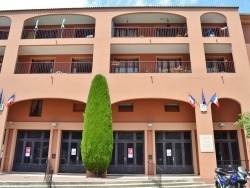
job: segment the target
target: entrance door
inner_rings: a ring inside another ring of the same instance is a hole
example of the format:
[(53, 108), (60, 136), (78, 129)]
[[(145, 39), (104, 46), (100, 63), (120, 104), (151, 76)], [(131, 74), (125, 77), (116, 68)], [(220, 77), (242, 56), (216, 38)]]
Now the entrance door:
[(144, 133), (142, 132), (115, 132), (114, 135), (114, 142), (112, 158), (108, 171), (109, 174), (144, 174)]
[(48, 131), (18, 131), (16, 146), (15, 157), (13, 165), (13, 171), (28, 172), (45, 172), (46, 166), (46, 162), (48, 155), (49, 142), (50, 132)]
[(237, 136), (237, 131), (214, 131), (215, 144), (216, 152), (217, 166), (222, 168), (226, 168), (229, 166), (227, 165), (232, 165), (234, 169), (238, 169), (236, 168), (241, 165), (245, 165), (246, 164), (241, 164), (245, 162), (246, 161), (241, 161), (240, 158), (238, 143)]
[(86, 173), (86, 170), (83, 165), (83, 161), (82, 160), (80, 147), (82, 138), (82, 132), (80, 131), (63, 131), (62, 136), (61, 154), (60, 157), (60, 165), (59, 172), (64, 173)]
[(156, 132), (156, 164), (161, 168), (162, 168), (164, 174), (193, 174), (194, 172), (193, 167), (192, 154), (191, 133), (192, 132), (187, 131), (185, 132)]

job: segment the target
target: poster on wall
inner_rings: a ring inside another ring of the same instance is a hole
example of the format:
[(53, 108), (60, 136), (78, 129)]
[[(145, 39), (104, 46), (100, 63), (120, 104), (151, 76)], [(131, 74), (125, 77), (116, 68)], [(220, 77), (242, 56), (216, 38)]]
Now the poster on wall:
[(31, 147), (26, 147), (25, 152), (25, 157), (30, 157), (30, 155)]
[(133, 148), (128, 148), (128, 158), (133, 158)]
[(71, 151), (71, 155), (76, 155), (76, 148), (72, 148)]

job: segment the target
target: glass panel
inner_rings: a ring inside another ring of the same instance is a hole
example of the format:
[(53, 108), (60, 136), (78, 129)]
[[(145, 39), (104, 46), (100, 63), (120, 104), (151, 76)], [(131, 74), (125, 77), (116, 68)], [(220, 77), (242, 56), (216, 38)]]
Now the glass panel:
[(156, 137), (155, 135), (156, 139), (156, 140), (161, 139), (163, 139), (163, 132), (156, 132)]
[[(220, 145), (219, 143), (215, 143), (216, 155), (216, 160), (218, 161), (222, 160), (221, 156)], [(218, 162), (217, 165), (219, 165)]]
[(238, 143), (231, 143), (231, 147), (233, 160), (240, 160), (239, 151)]
[(141, 143), (137, 143), (136, 146), (136, 164), (139, 165), (143, 165), (143, 159), (144, 155), (143, 150), (143, 144)]
[(122, 143), (118, 143), (118, 164), (124, 164), (124, 144)]
[(121, 139), (127, 139), (125, 140), (129, 139), (133, 139), (134, 133), (135, 132), (120, 132), (118, 133), (118, 137), (119, 141)]
[(77, 162), (77, 156), (78, 152), (77, 149), (78, 151), (77, 143), (71, 143), (71, 147), (69, 148), (71, 148), (70, 153), (70, 164), (76, 164)]
[[(134, 163), (134, 156), (135, 158), (134, 154), (135, 156), (134, 144), (132, 143), (127, 143), (127, 165), (133, 165)], [(129, 153), (130, 152), (132, 153)]]
[(112, 158), (110, 164), (111, 165), (115, 165), (115, 142), (113, 145)]
[(50, 137), (50, 131), (44, 131), (44, 139), (49, 139)]
[(191, 132), (185, 132), (183, 133), (184, 135), (184, 139), (191, 139)]
[(80, 139), (81, 141), (82, 137), (82, 132), (72, 132), (71, 138), (74, 139)]
[(230, 136), (230, 139), (237, 139), (237, 131), (231, 131), (229, 132)]
[(227, 132), (225, 131), (215, 131), (214, 134), (214, 138), (217, 139), (227, 139)]
[(165, 139), (181, 139), (181, 132), (165, 132)]
[(21, 163), (23, 152), (23, 142), (22, 141), (18, 141), (16, 145), (15, 159), (15, 163)]
[(136, 140), (143, 140), (144, 138), (144, 133), (142, 132), (136, 132)]
[(222, 156), (223, 160), (230, 160), (229, 148), (229, 144), (227, 143), (222, 143)]
[(60, 160), (60, 164), (66, 164), (67, 163), (68, 155), (68, 144), (70, 143), (62, 143), (61, 156)]
[(176, 165), (182, 165), (183, 164), (182, 159), (182, 148), (181, 143), (175, 143), (175, 161)]
[(63, 132), (62, 138), (65, 139), (69, 139), (69, 132)]
[(156, 161), (157, 165), (163, 165), (163, 143), (157, 143), (156, 146)]
[(42, 131), (27, 131), (27, 138), (37, 138), (35, 139), (39, 138), (42, 138)]
[(184, 143), (184, 147), (185, 157), (185, 165), (192, 165), (192, 154), (191, 143)]
[(48, 155), (49, 142), (43, 142), (42, 153), (42, 157), (41, 162), (42, 164), (46, 164), (46, 162)]
[(32, 146), (32, 142), (26, 142), (24, 153), (23, 152), (24, 158), (24, 163), (30, 163), (31, 152)]
[(40, 151), (41, 147), (41, 143), (39, 142), (35, 142), (34, 147), (33, 159), (33, 163), (39, 163), (40, 159), (40, 156), (41, 152), (40, 154), (41, 149)]
[(24, 138), (25, 134), (25, 131), (18, 131), (18, 133), (17, 138), (20, 139)]
[(80, 152), (78, 153), (79, 157), (78, 156), (79, 160), (79, 165), (84, 165), (83, 162), (81, 153), (81, 146), (80, 148), (81, 143), (79, 143), (79, 150)]
[(173, 153), (173, 150), (172, 143), (166, 143), (165, 148), (166, 146), (165, 150), (166, 154), (166, 165), (173, 165), (173, 155), (172, 157)]

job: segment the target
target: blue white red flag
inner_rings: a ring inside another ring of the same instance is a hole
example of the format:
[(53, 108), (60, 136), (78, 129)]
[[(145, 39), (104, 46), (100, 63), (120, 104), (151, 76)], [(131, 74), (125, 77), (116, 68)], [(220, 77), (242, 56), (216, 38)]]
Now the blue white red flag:
[(216, 93), (213, 93), (215, 94), (211, 97), (210, 101), (216, 105), (217, 109), (219, 108), (219, 104), (218, 99)]
[(206, 106), (206, 102), (205, 97), (202, 89), (202, 104), (205, 104)]
[(193, 107), (195, 107), (195, 101), (196, 101), (189, 93), (190, 105)]
[(15, 94), (13, 94), (8, 100), (6, 104), (6, 107), (11, 107), (14, 102), (15, 96)]

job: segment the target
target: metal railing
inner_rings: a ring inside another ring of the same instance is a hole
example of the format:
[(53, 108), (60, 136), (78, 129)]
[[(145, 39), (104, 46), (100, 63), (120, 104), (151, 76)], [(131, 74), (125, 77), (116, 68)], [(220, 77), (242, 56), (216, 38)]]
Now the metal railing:
[(154, 181), (156, 185), (160, 188), (162, 188), (162, 169), (153, 162), (152, 161), (148, 161), (148, 179)]
[(112, 30), (112, 37), (186, 37), (188, 36), (187, 27), (113, 27)]
[(202, 36), (205, 37), (229, 37), (229, 32), (227, 27), (202, 27)]
[(48, 158), (46, 162), (47, 164), (45, 174), (44, 181), (48, 182), (47, 183), (48, 188), (51, 188), (52, 182), (53, 172), (53, 168), (51, 163), (49, 159)]
[(247, 173), (250, 170), (249, 165), (250, 165), (249, 160), (217, 160), (217, 167), (223, 168), (227, 169), (229, 164), (230, 165), (236, 170), (237, 170), (238, 166), (242, 166), (245, 170), (246, 168)]
[(2, 30), (1, 28), (0, 33), (0, 40), (4, 40), (8, 39), (9, 31), (10, 30)]
[(233, 61), (206, 61), (207, 74), (208, 73), (215, 73), (222, 72), (231, 73), (235, 73), (234, 61), (233, 63)]
[(158, 61), (132, 61), (129, 60), (125, 61), (112, 61), (110, 65), (110, 72), (113, 73), (191, 73), (191, 62), (189, 61), (167, 61), (162, 60)]
[(95, 29), (93, 28), (66, 28), (62, 29), (58, 28), (52, 28), (48, 29), (40, 29), (36, 30), (32, 29), (23, 29), (22, 38), (23, 39), (39, 39), (56, 38), (93, 38), (95, 35)]
[(16, 65), (15, 70), (15, 74), (39, 74), (58, 73), (67, 73), (71, 74), (84, 73), (91, 73), (92, 71), (92, 64), (94, 63), (87, 61), (89, 62), (69, 62), (65, 63), (59, 62), (17, 62)]

